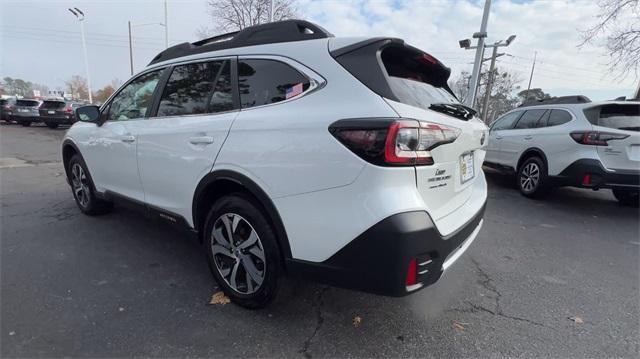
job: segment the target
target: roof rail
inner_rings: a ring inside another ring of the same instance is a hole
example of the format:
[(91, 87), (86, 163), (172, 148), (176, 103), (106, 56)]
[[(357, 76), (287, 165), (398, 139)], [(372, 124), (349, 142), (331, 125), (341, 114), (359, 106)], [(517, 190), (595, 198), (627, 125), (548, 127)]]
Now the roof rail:
[(519, 107), (526, 107), (539, 105), (556, 104), (573, 104), (588, 103), (592, 101), (588, 97), (581, 95), (571, 95), (573, 96), (568, 96), (552, 97), (547, 99), (537, 100), (533, 99), (529, 100), (525, 100)]
[(281, 21), (252, 26), (239, 31), (229, 33), (205, 39), (192, 43), (182, 43), (169, 48), (161, 52), (153, 58), (149, 65), (180, 57), (201, 53), (232, 48), (265, 44), (308, 40), (333, 37), (331, 33), (319, 26), (310, 22), (303, 20), (286, 20)]

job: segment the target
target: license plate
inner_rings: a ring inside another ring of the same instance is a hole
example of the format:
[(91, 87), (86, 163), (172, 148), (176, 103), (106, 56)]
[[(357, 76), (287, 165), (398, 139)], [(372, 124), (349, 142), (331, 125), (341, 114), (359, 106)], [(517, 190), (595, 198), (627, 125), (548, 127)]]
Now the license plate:
[(460, 156), (460, 173), (461, 183), (465, 183), (474, 178), (475, 175), (474, 170), (474, 159), (473, 152), (467, 153)]
[(49, 112), (48, 110), (48, 114), (55, 114), (55, 111), (54, 110), (50, 110)]

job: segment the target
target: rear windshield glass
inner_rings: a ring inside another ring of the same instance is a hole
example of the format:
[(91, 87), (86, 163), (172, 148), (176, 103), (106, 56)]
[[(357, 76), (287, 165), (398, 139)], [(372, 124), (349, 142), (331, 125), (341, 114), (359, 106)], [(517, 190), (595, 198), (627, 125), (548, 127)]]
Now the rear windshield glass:
[(450, 103), (459, 103), (455, 96), (449, 91), (447, 83), (449, 72), (431, 56), (406, 47), (390, 46), (382, 51), (381, 58), (389, 77), (389, 85), (394, 95), (404, 104), (427, 109), (433, 104)]
[(6, 105), (8, 102), (8, 100), (2, 99), (0, 99), (0, 106)]
[(584, 109), (584, 113), (588, 120), (594, 125), (608, 128), (631, 131), (640, 131), (640, 107), (636, 101), (635, 103), (623, 104), (610, 104), (594, 107)]
[(19, 106), (33, 107), (38, 106), (39, 102), (34, 100), (17, 100), (16, 105)]
[(41, 106), (42, 109), (60, 109), (64, 107), (66, 103), (61, 101), (44, 101), (42, 105)]

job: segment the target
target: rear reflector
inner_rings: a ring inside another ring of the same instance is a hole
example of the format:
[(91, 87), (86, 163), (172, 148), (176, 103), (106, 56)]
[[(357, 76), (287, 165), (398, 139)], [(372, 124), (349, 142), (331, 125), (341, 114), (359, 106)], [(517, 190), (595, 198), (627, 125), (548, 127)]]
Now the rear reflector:
[(583, 176), (582, 185), (587, 186), (591, 185), (591, 176), (590, 174), (586, 174)]
[(417, 284), (417, 263), (416, 259), (412, 259), (409, 264), (408, 269), (406, 280), (406, 286), (411, 286)]

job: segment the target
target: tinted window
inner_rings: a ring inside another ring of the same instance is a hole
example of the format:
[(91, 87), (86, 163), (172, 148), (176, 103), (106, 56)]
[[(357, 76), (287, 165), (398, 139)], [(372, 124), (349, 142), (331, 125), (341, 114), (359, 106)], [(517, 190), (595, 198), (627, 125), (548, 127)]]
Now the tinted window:
[(153, 94), (159, 80), (162, 70), (159, 70), (142, 75), (128, 84), (115, 96), (111, 102), (107, 119), (110, 121), (124, 121), (132, 119), (136, 119), (145, 117), (149, 108), (152, 104)]
[(491, 130), (503, 130), (512, 128), (514, 123), (522, 113), (522, 111), (518, 111), (506, 115), (503, 117), (499, 119), (491, 126)]
[(223, 60), (214, 62), (206, 62), (181, 65), (174, 68), (165, 88), (161, 100), (158, 110), (157, 116), (174, 116), (207, 113), (209, 100), (214, 87), (214, 81), (224, 64)]
[(526, 129), (539, 127), (538, 125), (539, 121), (544, 114), (546, 110), (527, 110), (520, 119), (516, 125), (514, 129)]
[(554, 126), (563, 124), (569, 122), (572, 118), (570, 114), (566, 111), (560, 110), (551, 110), (549, 115), (548, 116), (547, 126)]
[(242, 108), (248, 108), (278, 102), (297, 96), (308, 89), (310, 85), (309, 79), (305, 77), (296, 70), (284, 63), (271, 60), (241, 60), (238, 66), (239, 86)]
[(608, 105), (602, 106), (597, 124), (599, 126), (621, 130), (636, 131), (640, 131), (640, 107), (636, 104), (623, 105), (617, 104)]
[(382, 51), (381, 58), (388, 76), (388, 84), (393, 93), (401, 103), (425, 109), (436, 103), (455, 103), (459, 102), (450, 91), (446, 82), (449, 74), (447, 69), (430, 56), (421, 52), (401, 46), (390, 46)]
[(35, 100), (17, 100), (16, 105), (18, 106), (31, 107), (35, 107), (39, 105), (39, 102)]
[(226, 61), (219, 73), (215, 82), (215, 86), (210, 100), (209, 109), (210, 112), (220, 112), (233, 110), (234, 108), (232, 92), (231, 77), (230, 62)]
[(67, 104), (63, 101), (44, 101), (40, 107), (42, 109), (61, 109), (65, 107), (66, 105)]

